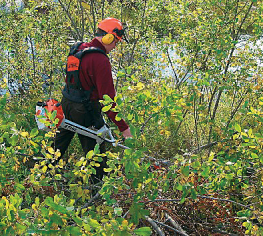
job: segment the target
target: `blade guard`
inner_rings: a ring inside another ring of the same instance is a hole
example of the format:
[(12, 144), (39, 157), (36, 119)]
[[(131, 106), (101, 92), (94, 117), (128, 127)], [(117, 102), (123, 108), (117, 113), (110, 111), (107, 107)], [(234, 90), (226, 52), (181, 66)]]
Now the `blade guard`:
[(59, 121), (57, 125), (55, 126), (58, 128), (64, 119), (65, 117), (62, 108), (61, 104), (56, 100), (54, 99), (50, 99), (45, 102), (38, 102), (36, 106), (36, 112), (35, 119), (37, 123), (39, 131), (40, 130), (50, 131), (51, 127), (50, 126), (46, 126), (41, 120), (43, 121), (44, 120), (49, 121), (49, 119), (46, 113), (47, 111), (50, 113), (51, 113), (55, 111), (57, 112), (55, 119), (57, 118)]

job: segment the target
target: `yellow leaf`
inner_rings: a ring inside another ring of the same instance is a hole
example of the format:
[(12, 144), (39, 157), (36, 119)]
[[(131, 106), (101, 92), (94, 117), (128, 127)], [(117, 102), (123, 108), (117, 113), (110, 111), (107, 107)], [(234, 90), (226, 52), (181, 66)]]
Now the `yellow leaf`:
[(58, 158), (62, 155), (61, 154), (59, 150), (58, 149), (55, 153), (55, 157)]
[(27, 132), (21, 132), (21, 136), (26, 137), (30, 134)]
[(105, 106), (102, 108), (102, 112), (106, 112), (110, 110), (112, 106), (112, 104), (111, 104), (107, 106)]
[(47, 166), (45, 166), (42, 168), (42, 172), (45, 173), (47, 170)]
[(59, 162), (59, 166), (62, 167), (64, 166), (64, 163), (62, 159), (60, 159)]
[(144, 135), (141, 135), (142, 141), (146, 142), (146, 139)]
[(136, 87), (138, 90), (142, 90), (145, 86), (143, 83), (139, 82)]
[(37, 210), (37, 208), (36, 204), (32, 204), (32, 208), (33, 210)]
[(196, 66), (199, 68), (203, 65), (199, 62), (196, 62)]
[(122, 223), (123, 226), (128, 226), (128, 221), (126, 220), (125, 219)]
[(122, 119), (118, 116), (116, 116), (115, 119), (116, 121), (120, 121)]
[(82, 4), (82, 7), (88, 10), (90, 10), (90, 5), (84, 2), (80, 3)]
[(47, 161), (43, 161), (39, 164), (42, 166), (44, 166), (46, 162)]
[(50, 154), (46, 153), (46, 158), (48, 159), (52, 159), (53, 158)]
[(52, 147), (48, 147), (48, 151), (50, 154), (54, 154), (55, 152), (53, 148)]

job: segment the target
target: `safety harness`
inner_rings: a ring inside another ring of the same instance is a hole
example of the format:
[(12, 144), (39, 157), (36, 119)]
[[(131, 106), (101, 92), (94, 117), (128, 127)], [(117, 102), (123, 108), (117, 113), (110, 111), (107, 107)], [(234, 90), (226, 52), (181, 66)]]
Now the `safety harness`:
[[(81, 103), (84, 105), (87, 111), (92, 117), (94, 122), (93, 126), (96, 128), (100, 128), (104, 125), (104, 121), (101, 113), (100, 106), (98, 102), (91, 101), (90, 98), (92, 92), (95, 88), (94, 86), (89, 90), (84, 90), (81, 84), (79, 75), (80, 71), (82, 58), (89, 53), (101, 53), (107, 57), (106, 53), (102, 50), (98, 48), (94, 47), (88, 47), (82, 50), (77, 50), (83, 42), (76, 42), (71, 48), (68, 56), (66, 70), (66, 84), (62, 92), (63, 96), (70, 100), (74, 102)], [(74, 77), (74, 83), (71, 82)]]

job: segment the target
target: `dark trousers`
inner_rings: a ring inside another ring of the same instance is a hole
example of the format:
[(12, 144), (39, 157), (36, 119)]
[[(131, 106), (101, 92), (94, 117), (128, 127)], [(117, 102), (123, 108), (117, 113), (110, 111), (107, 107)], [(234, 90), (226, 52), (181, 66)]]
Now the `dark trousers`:
[[(92, 118), (82, 103), (76, 103), (71, 101), (64, 97), (63, 96), (61, 103), (66, 120), (67, 119), (80, 125), (87, 127), (91, 126), (92, 122)], [(75, 134), (74, 132), (61, 128), (59, 128), (54, 142), (55, 150), (59, 149), (61, 153), (61, 156), (63, 156), (67, 149), (71, 141)], [(93, 150), (96, 144), (96, 140), (82, 135), (78, 134), (78, 137), (81, 143), (83, 151), (84, 151), (85, 155), (91, 150)], [(104, 157), (102, 162), (100, 163), (100, 167), (94, 167), (96, 170), (96, 175), (92, 178), (95, 182), (102, 179), (104, 173), (103, 168), (107, 167), (106, 163), (108, 158)], [(105, 152), (105, 145), (103, 142), (100, 146), (100, 152), (103, 153)]]

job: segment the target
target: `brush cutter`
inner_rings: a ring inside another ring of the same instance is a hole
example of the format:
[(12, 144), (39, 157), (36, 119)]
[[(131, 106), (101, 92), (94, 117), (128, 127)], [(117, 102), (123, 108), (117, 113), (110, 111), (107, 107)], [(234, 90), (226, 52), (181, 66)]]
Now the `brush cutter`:
[[(45, 102), (38, 102), (36, 108), (36, 113), (35, 117), (39, 130), (51, 131), (51, 120), (55, 123), (57, 128), (59, 127), (91, 138), (96, 140), (98, 144), (100, 144), (105, 141), (112, 144), (114, 147), (118, 146), (124, 149), (129, 149), (129, 147), (123, 145), (117, 142), (118, 141), (114, 138), (108, 125), (106, 124), (98, 130), (93, 127), (85, 127), (80, 125), (65, 118), (62, 108), (61, 104), (57, 100), (53, 99), (50, 99)], [(145, 157), (155, 164), (153, 167), (155, 170), (163, 167), (168, 168), (172, 163), (168, 160), (162, 160), (152, 157), (145, 155)]]
[(100, 144), (105, 141), (111, 143), (114, 147), (118, 146), (125, 149), (129, 149), (129, 148), (117, 142), (118, 141), (114, 138), (108, 125), (106, 124), (99, 129), (98, 130), (92, 127), (85, 127), (80, 125), (65, 118), (62, 108), (61, 104), (57, 100), (53, 99), (50, 99), (45, 102), (38, 102), (36, 108), (36, 113), (35, 117), (39, 130), (51, 131), (50, 123), (51, 121), (56, 123), (55, 127), (59, 127), (73, 132), (95, 139), (98, 144)]

